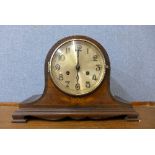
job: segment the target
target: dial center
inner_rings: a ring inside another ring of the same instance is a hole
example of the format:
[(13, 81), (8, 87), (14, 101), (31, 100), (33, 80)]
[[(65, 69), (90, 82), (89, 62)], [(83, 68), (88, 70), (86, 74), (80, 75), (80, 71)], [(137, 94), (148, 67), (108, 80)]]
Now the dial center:
[(79, 71), (80, 69), (80, 65), (78, 63), (76, 66), (76, 70)]

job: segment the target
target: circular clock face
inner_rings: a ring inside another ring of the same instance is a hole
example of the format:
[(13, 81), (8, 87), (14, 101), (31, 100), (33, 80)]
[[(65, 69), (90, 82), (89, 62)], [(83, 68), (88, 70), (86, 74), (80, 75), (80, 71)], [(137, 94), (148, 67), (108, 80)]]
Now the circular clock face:
[(50, 59), (49, 66), (49, 71), (52, 79), (54, 83), (59, 89), (68, 94), (77, 96), (87, 94), (93, 91), (100, 85), (104, 78), (106, 69), (105, 58), (103, 54), (99, 48), (92, 42), (84, 39), (73, 39), (66, 41), (57, 47), (54, 51)]

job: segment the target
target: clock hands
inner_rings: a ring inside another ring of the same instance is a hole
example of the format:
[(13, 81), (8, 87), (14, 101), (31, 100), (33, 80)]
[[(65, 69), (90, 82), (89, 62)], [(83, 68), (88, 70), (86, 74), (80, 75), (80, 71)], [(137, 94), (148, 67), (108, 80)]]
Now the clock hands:
[(76, 63), (77, 76), (76, 75), (77, 85), (76, 83), (75, 87), (78, 91), (80, 89), (79, 78), (79, 72), (80, 68), (79, 59), (79, 53), (80, 49), (76, 49), (77, 53), (77, 65)]

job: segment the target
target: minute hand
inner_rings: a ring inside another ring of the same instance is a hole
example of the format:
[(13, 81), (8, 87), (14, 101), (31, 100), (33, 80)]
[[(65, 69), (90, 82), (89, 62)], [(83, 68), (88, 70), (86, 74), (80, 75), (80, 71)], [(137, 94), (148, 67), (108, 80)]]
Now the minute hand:
[(76, 69), (78, 73), (80, 69), (79, 58), (79, 51), (81, 50), (77, 50), (77, 62)]

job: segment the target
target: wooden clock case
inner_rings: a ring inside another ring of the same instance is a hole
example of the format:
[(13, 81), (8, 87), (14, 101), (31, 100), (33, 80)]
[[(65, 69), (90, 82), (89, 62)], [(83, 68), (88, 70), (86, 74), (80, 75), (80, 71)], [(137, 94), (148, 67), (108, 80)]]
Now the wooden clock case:
[[(88, 37), (84, 36), (71, 36), (63, 39), (57, 42), (50, 50), (46, 58), (45, 63), (45, 86), (43, 94), (39, 96), (34, 96), (28, 99), (21, 103), (18, 110), (13, 113), (12, 117), (14, 122), (25, 122), (29, 119), (33, 117), (49, 120), (58, 120), (66, 118), (77, 119), (77, 120), (82, 119), (104, 119), (118, 117), (122, 116), (124, 118), (130, 120), (136, 120), (138, 116), (137, 112), (135, 112), (131, 105), (126, 103), (113, 97), (110, 90), (110, 63), (108, 55), (105, 49), (96, 41)], [(50, 76), (48, 65), (52, 54), (59, 45), (68, 40), (75, 39), (81, 39), (81, 38), (89, 41), (97, 45), (99, 49), (103, 52), (106, 62), (106, 73), (104, 79), (98, 88), (92, 92), (86, 95), (80, 96), (74, 96), (66, 94), (57, 88), (53, 82)]]

